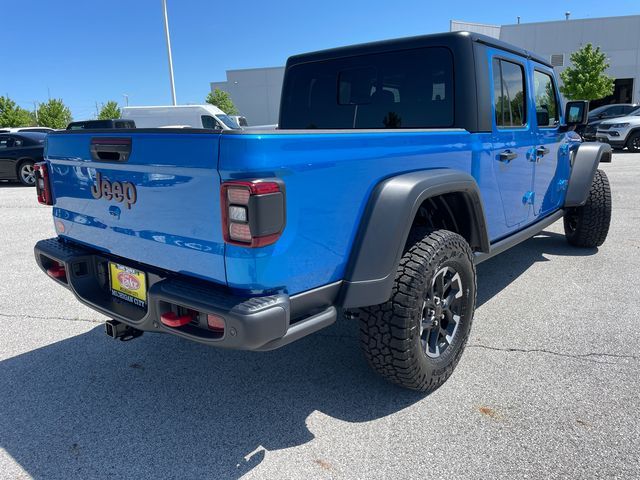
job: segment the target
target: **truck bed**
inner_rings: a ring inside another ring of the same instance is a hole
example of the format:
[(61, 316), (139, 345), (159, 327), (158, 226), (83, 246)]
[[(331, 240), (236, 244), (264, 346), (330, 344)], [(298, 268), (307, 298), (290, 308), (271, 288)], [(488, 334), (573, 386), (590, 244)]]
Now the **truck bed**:
[[(52, 168), (55, 219), (61, 221), (65, 231), (57, 230), (61, 237), (125, 259), (134, 257), (137, 262), (252, 292), (284, 291), (294, 294), (341, 280), (348, 264), (350, 252), (367, 202), (376, 184), (388, 176), (428, 168), (453, 168), (473, 174), (482, 185), (483, 195), (497, 195), (489, 159), (488, 134), (471, 134), (463, 129), (387, 131), (349, 131), (279, 130), (214, 133), (210, 130), (160, 129), (134, 129), (130, 130), (56, 133), (49, 135), (46, 157)], [(220, 184), (225, 180), (273, 177), (283, 180), (286, 191), (286, 226), (281, 237), (274, 245), (253, 249), (224, 243), (221, 229)], [(137, 202), (129, 209), (123, 205), (92, 197), (91, 190), (97, 171), (111, 181), (132, 182), (137, 187)], [(127, 162), (97, 161), (89, 155), (92, 138), (131, 138), (131, 154)], [(488, 225), (499, 225), (505, 222), (488, 218)], [(486, 212), (500, 217), (503, 212)]]

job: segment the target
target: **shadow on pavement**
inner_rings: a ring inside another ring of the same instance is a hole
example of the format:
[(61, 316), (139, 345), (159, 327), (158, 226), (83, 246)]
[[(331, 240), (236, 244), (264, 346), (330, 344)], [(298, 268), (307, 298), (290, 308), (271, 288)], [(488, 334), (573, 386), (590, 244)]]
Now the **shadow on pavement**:
[(0, 188), (33, 188), (33, 186), (24, 185), (16, 181), (8, 181), (0, 180)]
[(406, 407), (424, 397), (388, 384), (371, 373), (358, 348), (355, 323), (343, 321), (320, 333), (274, 352), (257, 353), (216, 350), (166, 335), (146, 335), (132, 342), (116, 342), (106, 337), (101, 326), (81, 335), (0, 362), (0, 444), (28, 474), (36, 478), (238, 478), (261, 462), (265, 450), (276, 450), (303, 444), (314, 438), (306, 425), (306, 418), (315, 411), (349, 422), (362, 422), (383, 417)]
[[(106, 477), (161, 478), (238, 478), (261, 462), (265, 450), (276, 450), (304, 444), (314, 438), (305, 421), (315, 410), (347, 422), (364, 422), (390, 415), (422, 399), (422, 395), (396, 388), (371, 373), (358, 348), (356, 323), (342, 320), (327, 330), (272, 353), (254, 353), (216, 350), (166, 335), (146, 335), (135, 341), (124, 343), (106, 339), (101, 325), (83, 334), (0, 362), (0, 445), (34, 478), (102, 478)], [(537, 262), (546, 260), (543, 255), (588, 255), (596, 252), (571, 248), (561, 235), (547, 232), (479, 266), (479, 306)]]
[(477, 281), (478, 285), (477, 302), (477, 307), (482, 305), (505, 288), (535, 263), (549, 261), (544, 255), (569, 256), (589, 256), (597, 253), (597, 248), (587, 249), (574, 247), (567, 242), (563, 234), (547, 231), (543, 231), (538, 235), (488, 260), (477, 266)]

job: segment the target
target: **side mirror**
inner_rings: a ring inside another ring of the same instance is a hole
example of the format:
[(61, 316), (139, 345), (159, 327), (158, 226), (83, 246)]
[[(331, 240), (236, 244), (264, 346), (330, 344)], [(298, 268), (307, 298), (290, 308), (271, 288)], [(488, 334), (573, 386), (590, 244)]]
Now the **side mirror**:
[(569, 127), (574, 126), (580, 126), (588, 124), (588, 112), (589, 102), (587, 101), (581, 100), (579, 101), (571, 101), (567, 102), (565, 110), (565, 125)]

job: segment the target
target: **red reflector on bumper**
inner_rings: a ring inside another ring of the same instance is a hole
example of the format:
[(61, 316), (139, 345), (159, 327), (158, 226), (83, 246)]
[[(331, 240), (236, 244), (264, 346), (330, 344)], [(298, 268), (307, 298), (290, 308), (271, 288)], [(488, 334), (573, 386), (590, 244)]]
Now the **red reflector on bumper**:
[(59, 264), (47, 269), (47, 274), (51, 277), (57, 279), (65, 279), (66, 277), (66, 271), (64, 265)]
[(168, 312), (161, 315), (161, 322), (165, 325), (171, 327), (180, 327), (188, 324), (195, 318), (191, 315), (183, 315), (179, 316), (173, 312)]
[(217, 315), (211, 314), (207, 314), (207, 324), (209, 329), (216, 332), (223, 332), (225, 327), (225, 319)]

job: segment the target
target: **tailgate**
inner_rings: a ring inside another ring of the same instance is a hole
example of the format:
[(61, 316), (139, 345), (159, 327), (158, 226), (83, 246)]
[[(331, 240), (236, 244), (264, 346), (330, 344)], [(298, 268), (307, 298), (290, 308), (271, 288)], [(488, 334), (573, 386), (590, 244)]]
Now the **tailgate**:
[(220, 180), (217, 169), (219, 134), (207, 132), (173, 131), (159, 129), (141, 132), (117, 130), (111, 132), (55, 133), (48, 136), (45, 156), (50, 166), (57, 231), (59, 235), (115, 255), (170, 271), (183, 273), (226, 284), (219, 194)]

